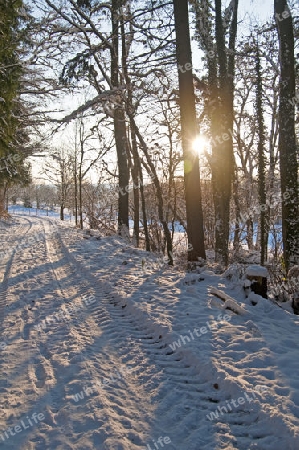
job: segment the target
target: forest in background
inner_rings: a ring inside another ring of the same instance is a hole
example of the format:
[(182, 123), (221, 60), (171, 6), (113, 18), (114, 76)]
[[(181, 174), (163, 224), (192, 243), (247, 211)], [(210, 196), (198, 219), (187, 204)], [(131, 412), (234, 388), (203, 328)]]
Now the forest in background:
[[(299, 14), (297, 3), (280, 0), (273, 1), (273, 18), (272, 22), (244, 27), (238, 0), (224, 1), (193, 0), (153, 1), (125, 0), (60, 0), (12, 1), (4, 0), (0, 4), (1, 39), (0, 62), (0, 207), (4, 216), (7, 205), (21, 201), (26, 206), (59, 207), (62, 221), (66, 208), (74, 214), (76, 226), (102, 229), (106, 233), (118, 233), (133, 240), (136, 246), (165, 254), (169, 264), (173, 264), (176, 229), (185, 230), (187, 240), (185, 251), (190, 263), (206, 257), (206, 250), (213, 250), (216, 262), (224, 266), (244, 257), (244, 249), (259, 251), (261, 265), (272, 259), (284, 275), (299, 259), (298, 192), (298, 102), (299, 66), (298, 62)], [(28, 157), (42, 167), (38, 177), (33, 177)], [(269, 254), (269, 235), (272, 240), (272, 250)]]

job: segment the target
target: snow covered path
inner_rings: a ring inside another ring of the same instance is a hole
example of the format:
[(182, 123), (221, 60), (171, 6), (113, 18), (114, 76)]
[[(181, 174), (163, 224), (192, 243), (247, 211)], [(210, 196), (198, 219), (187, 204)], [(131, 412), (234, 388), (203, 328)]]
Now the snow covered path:
[[(0, 448), (25, 450), (88, 449), (107, 450), (209, 450), (226, 449), (297, 450), (299, 446), (299, 397), (298, 318), (263, 300), (255, 306), (245, 299), (240, 289), (220, 276), (207, 271), (200, 274), (186, 274), (167, 267), (154, 266), (154, 256), (132, 247), (117, 237), (95, 239), (50, 218), (16, 216), (10, 225), (1, 224), (0, 297), (0, 367), (1, 373)], [(224, 290), (242, 305), (241, 315), (226, 309), (224, 303), (211, 293), (209, 286)]]

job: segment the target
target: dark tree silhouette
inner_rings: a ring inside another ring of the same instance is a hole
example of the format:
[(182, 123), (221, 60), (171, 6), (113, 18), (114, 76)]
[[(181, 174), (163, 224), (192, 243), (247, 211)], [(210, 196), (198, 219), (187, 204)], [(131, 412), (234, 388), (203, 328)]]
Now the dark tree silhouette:
[(192, 68), (192, 60), (189, 25), (188, 10), (188, 0), (173, 0), (174, 9), (176, 38), (176, 50), (179, 80), (179, 97), (181, 120), (181, 124), (182, 144), (184, 156), (184, 171), (187, 225), (187, 230), (189, 247), (188, 258), (189, 261), (196, 261), (198, 257), (205, 258), (204, 236), (200, 181), (199, 158), (195, 153), (192, 146), (197, 134), (196, 112)]
[(282, 200), (282, 223), (283, 245), (285, 268), (287, 272), (289, 267), (297, 262), (299, 258), (299, 237), (298, 214), (298, 174), (297, 151), (295, 128), (295, 70), (294, 47), (294, 33), (292, 16), (286, 0), (274, 0), (274, 10), (279, 39), (280, 53), (280, 92), (279, 115), (279, 142), (280, 164), (280, 173)]

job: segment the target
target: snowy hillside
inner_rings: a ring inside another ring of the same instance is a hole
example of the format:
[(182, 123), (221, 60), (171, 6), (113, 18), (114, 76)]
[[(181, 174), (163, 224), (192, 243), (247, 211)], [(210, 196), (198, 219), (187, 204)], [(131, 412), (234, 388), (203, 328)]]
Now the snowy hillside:
[[(299, 382), (298, 335), (299, 317), (258, 296), (251, 302), (238, 282), (203, 268), (201, 273), (186, 273), (159, 263), (152, 254), (136, 249), (118, 237), (89, 236), (68, 224), (62, 225), (53, 218), (16, 215), (10, 223), (1, 222), (1, 281), (0, 296), (1, 340), (0, 346), (1, 384), (0, 448), (23, 450), (212, 450), (224, 449), (297, 450), (299, 446)], [(219, 291), (226, 293), (225, 302), (216, 297)]]

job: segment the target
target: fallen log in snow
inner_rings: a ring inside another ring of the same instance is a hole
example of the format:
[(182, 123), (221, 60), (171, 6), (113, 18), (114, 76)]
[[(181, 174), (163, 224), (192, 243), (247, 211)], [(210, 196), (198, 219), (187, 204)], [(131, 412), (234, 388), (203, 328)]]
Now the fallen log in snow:
[(245, 314), (248, 312), (238, 304), (235, 299), (234, 299), (224, 292), (214, 287), (210, 287), (210, 293), (221, 299), (224, 303), (224, 309), (228, 309), (239, 315)]

